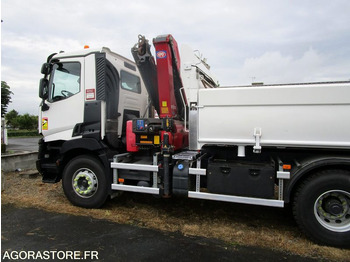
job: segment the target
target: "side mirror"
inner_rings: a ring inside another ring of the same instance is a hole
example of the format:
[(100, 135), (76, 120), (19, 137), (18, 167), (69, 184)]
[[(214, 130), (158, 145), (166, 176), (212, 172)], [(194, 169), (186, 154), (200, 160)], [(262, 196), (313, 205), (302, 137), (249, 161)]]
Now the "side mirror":
[(44, 63), (41, 68), (41, 73), (45, 75), (47, 75), (51, 73), (52, 69), (52, 64), (48, 63)]
[(43, 78), (41, 80), (40, 78), (39, 89), (39, 97), (43, 99), (44, 100), (46, 100), (48, 98), (49, 88), (48, 90), (49, 82), (47, 79)]

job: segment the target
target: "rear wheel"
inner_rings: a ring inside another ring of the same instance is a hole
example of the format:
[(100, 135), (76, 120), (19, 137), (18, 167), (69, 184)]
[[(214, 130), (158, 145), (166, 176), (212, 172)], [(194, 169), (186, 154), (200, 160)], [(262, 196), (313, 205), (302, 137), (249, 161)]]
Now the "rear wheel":
[(328, 170), (320, 172), (305, 180), (297, 190), (294, 200), (294, 206), (293, 210), (295, 218), (302, 231), (312, 239), (317, 242), (323, 244), (340, 247), (350, 247), (350, 172), (343, 170)]
[(99, 160), (93, 157), (86, 155), (80, 156), (73, 159), (68, 163), (63, 172), (62, 184), (65, 194), (72, 204), (82, 207), (89, 208), (98, 208), (104, 204), (108, 196), (108, 186), (106, 177), (103, 171), (103, 168)]

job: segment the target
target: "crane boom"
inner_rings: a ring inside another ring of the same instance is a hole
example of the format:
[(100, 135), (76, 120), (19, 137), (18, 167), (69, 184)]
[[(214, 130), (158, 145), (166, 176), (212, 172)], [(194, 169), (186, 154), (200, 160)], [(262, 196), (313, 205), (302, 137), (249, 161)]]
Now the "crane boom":
[(142, 78), (144, 81), (145, 86), (149, 94), (151, 101), (157, 112), (160, 112), (159, 103), (158, 88), (157, 73), (157, 69), (153, 55), (151, 54), (149, 41), (144, 37), (146, 36), (139, 35), (139, 39), (137, 44), (135, 44), (131, 51)]
[(170, 35), (161, 35), (152, 40), (156, 50), (157, 69), (158, 79), (158, 87), (160, 110), (159, 114), (160, 118), (168, 117), (182, 119), (184, 118), (184, 116), (181, 97), (180, 90), (182, 86), (182, 80), (180, 74), (180, 56), (177, 43), (175, 39)]
[(180, 56), (177, 43), (171, 34), (166, 35), (161, 35), (153, 39), (153, 43), (156, 51), (156, 60), (157, 64), (155, 64), (155, 60), (151, 53), (149, 41), (143, 36), (139, 35), (139, 41), (132, 49), (132, 53), (150, 96), (152, 103), (157, 111), (160, 118), (164, 118), (167, 117), (181, 120), (184, 119), (184, 112), (182, 104), (181, 89), (183, 85), (180, 73)]

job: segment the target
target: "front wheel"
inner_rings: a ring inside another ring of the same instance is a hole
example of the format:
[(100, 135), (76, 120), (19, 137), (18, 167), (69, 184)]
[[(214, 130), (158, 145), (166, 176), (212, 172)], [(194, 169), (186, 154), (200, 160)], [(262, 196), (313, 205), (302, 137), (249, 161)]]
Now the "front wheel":
[(77, 206), (88, 208), (98, 208), (104, 204), (108, 196), (108, 185), (106, 177), (103, 171), (103, 168), (99, 160), (91, 156), (86, 155), (84, 156), (80, 156), (73, 159), (68, 163), (63, 172), (62, 182), (64, 193), (71, 203)]
[(295, 196), (293, 209), (295, 218), (302, 231), (312, 239), (317, 242), (323, 244), (340, 247), (350, 247), (350, 172), (343, 170), (326, 170), (318, 173), (305, 180), (298, 189)]

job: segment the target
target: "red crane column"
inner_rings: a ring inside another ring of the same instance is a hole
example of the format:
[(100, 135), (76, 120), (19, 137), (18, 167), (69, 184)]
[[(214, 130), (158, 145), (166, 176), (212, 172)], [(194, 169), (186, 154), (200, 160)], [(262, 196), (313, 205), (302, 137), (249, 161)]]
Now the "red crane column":
[(170, 33), (169, 35), (159, 36), (153, 40), (153, 42), (156, 52), (158, 83), (159, 105), (160, 109), (159, 116), (161, 118), (174, 118), (178, 117), (179, 111), (178, 107), (180, 106), (175, 96), (176, 92), (180, 92), (179, 90), (182, 86), (180, 75), (180, 58), (177, 43)]

